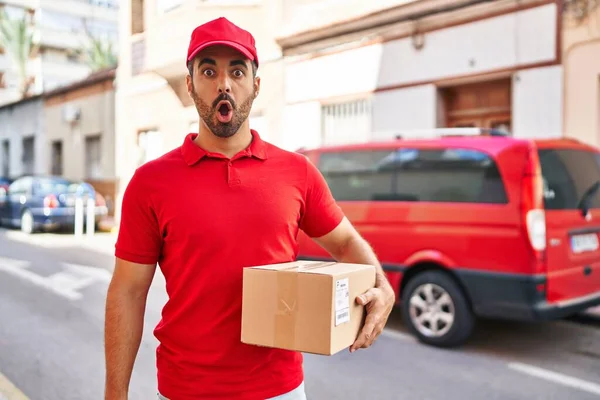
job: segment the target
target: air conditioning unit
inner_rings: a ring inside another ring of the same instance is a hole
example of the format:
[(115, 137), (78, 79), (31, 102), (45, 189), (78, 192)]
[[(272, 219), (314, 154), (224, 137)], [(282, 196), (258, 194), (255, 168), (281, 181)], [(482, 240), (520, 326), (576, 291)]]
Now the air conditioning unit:
[(77, 121), (79, 121), (81, 117), (81, 108), (73, 105), (65, 105), (62, 109), (63, 122), (64, 121), (70, 123)]

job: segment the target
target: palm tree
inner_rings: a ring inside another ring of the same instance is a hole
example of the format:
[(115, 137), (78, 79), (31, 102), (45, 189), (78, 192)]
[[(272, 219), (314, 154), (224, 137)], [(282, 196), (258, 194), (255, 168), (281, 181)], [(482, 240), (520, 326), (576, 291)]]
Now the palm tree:
[(93, 35), (90, 31), (87, 25), (87, 21), (83, 18), (83, 27), (88, 40), (88, 43), (83, 50), (85, 61), (91, 68), (94, 72), (95, 71), (116, 66), (118, 59), (116, 53), (113, 49), (113, 43), (108, 39), (103, 40)]
[(117, 63), (117, 57), (113, 49), (113, 43), (109, 40), (102, 40), (94, 37), (90, 37), (90, 43), (85, 51), (85, 58), (87, 63), (94, 71), (115, 66)]
[(29, 76), (27, 69), (29, 61), (36, 53), (38, 49), (38, 44), (36, 40), (35, 29), (28, 21), (28, 13), (24, 11), (23, 18), (19, 19), (10, 19), (4, 8), (0, 6), (0, 45), (5, 48), (7, 52), (16, 64), (20, 79), (20, 93), (22, 98), (28, 96), (30, 89), (34, 82), (34, 77)]

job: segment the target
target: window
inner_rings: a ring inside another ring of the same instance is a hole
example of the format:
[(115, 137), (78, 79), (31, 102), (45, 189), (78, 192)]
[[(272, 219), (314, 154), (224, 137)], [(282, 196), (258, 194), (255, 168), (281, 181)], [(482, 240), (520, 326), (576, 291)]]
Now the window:
[(22, 140), (22, 163), (23, 167), (22, 172), (24, 174), (34, 174), (34, 137), (29, 137)]
[(10, 141), (5, 139), (2, 143), (2, 166), (1, 175), (5, 177), (9, 177), (10, 169)]
[(33, 179), (30, 177), (24, 177), (14, 181), (9, 187), (9, 192), (12, 194), (30, 194), (32, 191)]
[(87, 136), (85, 140), (86, 170), (86, 177), (89, 179), (102, 179), (101, 139), (101, 135)]
[(131, 0), (131, 34), (133, 35), (143, 33), (145, 29), (144, 24), (145, 26), (145, 17), (144, 10), (145, 6), (144, 4), (144, 0)]
[(62, 141), (58, 140), (52, 142), (51, 147), (51, 174), (56, 175), (62, 175), (62, 168), (63, 164), (62, 157)]
[(47, 9), (42, 9), (39, 18), (38, 22), (41, 27), (59, 31), (75, 32), (83, 32), (84, 28), (84, 19), (75, 15)]
[(503, 182), (495, 162), (487, 155), (479, 151), (464, 149), (452, 149), (424, 150), (407, 148), (369, 151), (360, 151), (324, 153), (320, 156), (319, 167), (329, 185), (336, 200), (341, 201), (413, 201), (473, 203), (507, 203), (507, 198)]
[[(584, 193), (600, 179), (600, 155), (594, 152), (582, 150), (564, 149), (541, 149), (539, 154), (544, 184), (544, 196), (545, 208), (549, 210), (557, 210), (576, 209)], [(590, 200), (590, 208), (600, 208), (600, 190)]]
[(371, 102), (368, 98), (359, 100), (334, 104), (323, 105), (321, 110), (322, 120), (322, 136), (324, 145), (329, 145), (364, 142), (370, 139), (371, 121)]
[(138, 165), (141, 165), (158, 157), (163, 154), (163, 150), (162, 137), (161, 133), (157, 131), (150, 131), (144, 131), (139, 133), (138, 140), (138, 148), (139, 152)]

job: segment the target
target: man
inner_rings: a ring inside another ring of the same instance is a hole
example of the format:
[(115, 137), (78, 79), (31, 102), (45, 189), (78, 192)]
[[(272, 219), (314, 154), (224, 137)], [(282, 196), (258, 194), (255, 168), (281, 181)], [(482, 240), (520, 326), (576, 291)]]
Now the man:
[(160, 344), (157, 350), (158, 389), (160, 399), (182, 400), (223, 398), (243, 400), (286, 399), (305, 399), (301, 353), (243, 344), (241, 339), (242, 268), (257, 265), (293, 261), (297, 255), (297, 235), (300, 228), (320, 244), (337, 260), (375, 265), (378, 269), (376, 286), (356, 300), (367, 308), (366, 324), (349, 351), (369, 347), (382, 331), (395, 300), (395, 296), (372, 250), (342, 214), (319, 171), (304, 156), (283, 150), (262, 140), (258, 133), (249, 128), (248, 115), (260, 88), (260, 78), (255, 75), (259, 64), (253, 36), (222, 17), (195, 28), (189, 46), (187, 88), (200, 117), (199, 134), (188, 134), (181, 146), (137, 169), (126, 190), (123, 200), (120, 229), (115, 251), (116, 265), (107, 296), (106, 315), (106, 400), (127, 399), (129, 382), (141, 339), (146, 297), (158, 262), (165, 277), (169, 299), (163, 310), (162, 319), (154, 331)]

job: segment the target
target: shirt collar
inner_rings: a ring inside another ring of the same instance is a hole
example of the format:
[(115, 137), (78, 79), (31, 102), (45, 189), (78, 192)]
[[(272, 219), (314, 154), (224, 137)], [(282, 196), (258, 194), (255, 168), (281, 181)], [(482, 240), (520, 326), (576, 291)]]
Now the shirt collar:
[[(183, 144), (181, 147), (181, 152), (186, 163), (190, 166), (194, 165), (205, 157), (224, 158), (220, 154), (212, 153), (205, 150), (196, 144), (194, 141), (198, 134), (196, 133), (190, 133), (185, 136)], [(237, 154), (234, 158), (249, 157), (254, 157), (261, 160), (267, 160), (267, 147), (265, 142), (260, 137), (257, 131), (251, 130), (253, 139), (249, 146), (244, 150)]]

